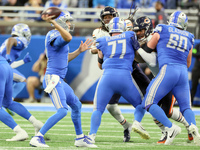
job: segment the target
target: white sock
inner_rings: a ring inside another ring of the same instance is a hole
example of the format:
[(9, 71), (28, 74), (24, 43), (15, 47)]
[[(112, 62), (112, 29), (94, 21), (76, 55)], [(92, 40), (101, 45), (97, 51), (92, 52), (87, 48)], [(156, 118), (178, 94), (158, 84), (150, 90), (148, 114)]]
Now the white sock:
[(28, 120), (31, 124), (32, 124), (38, 120), (32, 115)]
[(12, 130), (16, 133), (19, 132), (21, 130), (22, 130), (20, 126), (18, 125)]
[(128, 122), (126, 120), (123, 116), (120, 109), (119, 110), (118, 104), (108, 104), (107, 107), (106, 107), (110, 114), (122, 125), (124, 129), (127, 129), (131, 124)]
[(119, 110), (118, 104), (108, 104), (107, 107), (106, 107), (110, 114), (120, 123), (124, 121), (125, 119), (122, 114), (120, 108)]
[(155, 118), (153, 116), (153, 120), (158, 127), (159, 127), (162, 132), (165, 130), (165, 126)]
[(36, 136), (43, 136), (41, 137), (45, 136), (39, 132), (38, 132)]
[(177, 109), (173, 109), (172, 113), (171, 118), (172, 119), (183, 124), (184, 124), (185, 127), (189, 126), (188, 122), (187, 122), (181, 112)]
[(79, 134), (81, 135), (76, 135), (77, 138), (81, 138), (84, 137), (84, 134)]

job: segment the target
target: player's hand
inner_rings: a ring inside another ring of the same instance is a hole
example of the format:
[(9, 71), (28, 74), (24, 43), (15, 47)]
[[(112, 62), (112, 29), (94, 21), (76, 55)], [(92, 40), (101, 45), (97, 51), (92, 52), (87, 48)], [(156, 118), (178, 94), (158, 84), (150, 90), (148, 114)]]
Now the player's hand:
[(6, 54), (6, 59), (8, 63), (11, 63), (12, 61), (10, 54)]
[(81, 41), (81, 43), (79, 47), (79, 51), (82, 52), (86, 51), (87, 50), (91, 49), (91, 47), (89, 47), (93, 44), (93, 40), (89, 39), (87, 39), (83, 44), (83, 41)]
[(55, 21), (56, 20), (51, 19), (56, 16), (54, 15), (50, 16), (46, 14), (44, 14), (40, 17), (45, 21), (51, 23), (53, 23), (54, 25)]
[(29, 53), (27, 53), (24, 57), (23, 59), (24, 63), (27, 63), (32, 61), (32, 59)]

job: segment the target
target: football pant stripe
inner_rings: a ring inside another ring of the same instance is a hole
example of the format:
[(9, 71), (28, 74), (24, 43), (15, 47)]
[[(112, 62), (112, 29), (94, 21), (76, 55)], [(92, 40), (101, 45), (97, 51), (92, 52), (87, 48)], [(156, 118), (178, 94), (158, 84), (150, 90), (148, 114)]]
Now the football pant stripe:
[(161, 83), (165, 75), (166, 71), (167, 65), (165, 65), (161, 68), (160, 73), (153, 83), (149, 90), (146, 101), (145, 102), (145, 107), (151, 104), (153, 104), (154, 99), (157, 92), (157, 90)]

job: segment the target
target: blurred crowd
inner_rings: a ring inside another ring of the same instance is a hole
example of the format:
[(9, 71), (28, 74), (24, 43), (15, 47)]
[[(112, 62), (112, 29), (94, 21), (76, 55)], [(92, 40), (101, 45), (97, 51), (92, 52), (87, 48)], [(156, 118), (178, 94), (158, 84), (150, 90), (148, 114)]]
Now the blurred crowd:
[[(186, 9), (192, 7), (198, 7), (200, 2), (200, 0), (133, 0), (84, 0), (0, 0), (0, 5), (3, 6), (16, 6), (35, 7), (43, 7), (45, 8), (54, 6), (62, 8), (72, 7), (79, 8), (104, 8), (105, 6), (109, 6), (114, 7), (120, 9), (129, 9), (132, 4), (133, 9), (136, 6), (140, 8), (155, 8), (156, 2), (158, 1), (163, 4), (163, 9), (175, 9), (178, 7)], [(7, 20), (5, 21), (12, 20), (16, 20), (16, 18), (12, 17), (8, 17), (6, 16), (1, 19)], [(6, 10), (3, 12), (8, 13), (15, 13), (18, 11), (12, 10)], [(42, 12), (40, 11), (28, 11), (25, 13), (34, 13), (39, 14)], [(41, 18), (30, 18), (28, 19), (33, 19), (41, 22)]]
[[(155, 9), (156, 11), (157, 12), (152, 14), (155, 15), (155, 21), (153, 18), (153, 23), (154, 27), (158, 24), (163, 23), (161, 24), (166, 24), (168, 19), (168, 15), (165, 13), (165, 9), (175, 9), (180, 8), (187, 9), (192, 7), (193, 8), (198, 8), (200, 3), (200, 0), (0, 0), (0, 5), (3, 6), (17, 6), (32, 7), (36, 8), (37, 7), (44, 8), (44, 9), (50, 7), (58, 7), (62, 9), (71, 8), (97, 8), (102, 9), (107, 6), (109, 6), (113, 7), (117, 9), (128, 9), (132, 6), (133, 10), (136, 6), (139, 8), (148, 8)], [(40, 10), (27, 10), (23, 11), (15, 10), (0, 10), (0, 20), (11, 21), (21, 21), (21, 18), (12, 16), (6, 15), (6, 13), (19, 13), (32, 14), (27, 17), (23, 18), (23, 19), (34, 22), (37, 21), (42, 21), (40, 14), (41, 14), (43, 9), (39, 9)], [(42, 35), (46, 34), (47, 30), (46, 28), (42, 28), (34, 27), (31, 26), (31, 30), (34, 35)], [(83, 36), (87, 36), (90, 31), (90, 29), (80, 29), (80, 31), (76, 31), (79, 33), (74, 33), (74, 35)], [(9, 26), (4, 26), (0, 31), (1, 34), (9, 34), (10, 32), (11, 27)], [(75, 20), (84, 21), (89, 21), (92, 19), (77, 19)], [(95, 12), (87, 12), (85, 13), (90, 15), (95, 14)], [(94, 19), (94, 23), (95, 22), (101, 21), (98, 19)], [(2, 13), (5, 14), (1, 16)], [(38, 14), (37, 16), (32, 16), (35, 15)]]

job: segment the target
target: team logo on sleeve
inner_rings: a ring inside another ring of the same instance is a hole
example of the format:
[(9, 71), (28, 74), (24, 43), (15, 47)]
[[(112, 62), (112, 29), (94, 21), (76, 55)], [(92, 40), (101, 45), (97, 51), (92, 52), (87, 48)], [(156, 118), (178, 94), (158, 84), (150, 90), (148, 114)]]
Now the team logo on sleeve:
[(162, 26), (157, 25), (154, 31), (155, 32), (161, 32), (162, 30)]

